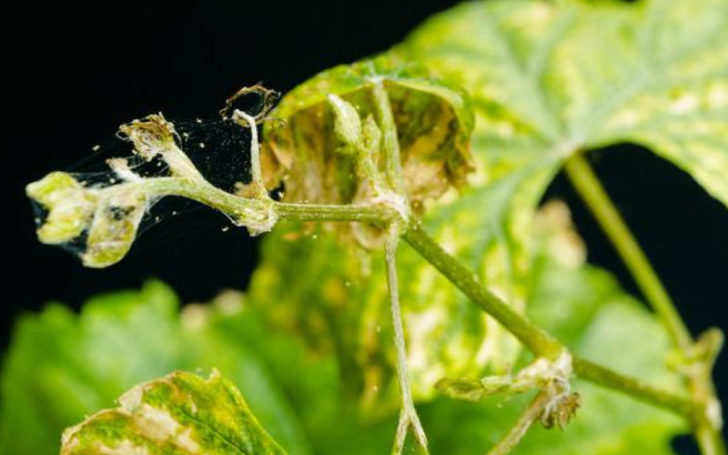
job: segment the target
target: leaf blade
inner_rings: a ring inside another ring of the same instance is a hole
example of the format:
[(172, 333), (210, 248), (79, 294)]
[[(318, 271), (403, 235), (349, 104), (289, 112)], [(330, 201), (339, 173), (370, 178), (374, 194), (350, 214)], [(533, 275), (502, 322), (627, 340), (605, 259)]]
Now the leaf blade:
[(116, 453), (181, 454), (238, 454), (285, 455), (284, 451), (264, 430), (253, 415), (239, 391), (215, 371), (206, 380), (192, 373), (178, 371), (159, 379), (137, 386), (119, 398), (120, 408), (102, 411), (90, 417), (80, 424), (63, 432), (61, 455), (83, 455)]

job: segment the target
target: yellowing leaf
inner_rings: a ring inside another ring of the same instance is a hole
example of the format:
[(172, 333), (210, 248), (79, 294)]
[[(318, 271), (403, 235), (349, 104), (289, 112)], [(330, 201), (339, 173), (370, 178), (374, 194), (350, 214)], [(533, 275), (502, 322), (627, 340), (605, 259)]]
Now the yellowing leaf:
[[(339, 455), (343, 447), (352, 455), (388, 452), (397, 413), (385, 411), (382, 419), (363, 421), (356, 409), (358, 397), (348, 393), (357, 386), (348, 373), (352, 367), (345, 356), (312, 355), (297, 336), (266, 324), (260, 311), (281, 311), (284, 307), (269, 308), (278, 295), (254, 305), (235, 294), (222, 295), (214, 304), (187, 306), (179, 320), (173, 294), (163, 286), (153, 283), (140, 292), (123, 292), (95, 298), (78, 317), (56, 304), (39, 315), (27, 315), (13, 338), (13, 347), (3, 367), (0, 401), (0, 454), (57, 453), (61, 427), (78, 422), (83, 416), (112, 405), (112, 400), (130, 385), (175, 369), (216, 366), (244, 392), (256, 416), (291, 454)], [(575, 352), (669, 389), (674, 388), (676, 379), (662, 364), (668, 350), (667, 338), (656, 320), (637, 302), (619, 290), (615, 279), (600, 269), (576, 265), (580, 248), (574, 248), (572, 234), (563, 228), (562, 209), (550, 205), (545, 233), (553, 232), (536, 243), (544, 246), (532, 273), (532, 296), (528, 316), (564, 341)], [(582, 406), (576, 418), (563, 432), (535, 430), (518, 448), (516, 454), (539, 454), (546, 445), (555, 454), (669, 453), (667, 440), (684, 426), (675, 416), (611, 391), (579, 382), (574, 385), (582, 397)], [(419, 406), (434, 452), (461, 455), (487, 451), (512, 425), (525, 404), (519, 397), (508, 401), (498, 396), (477, 405), (438, 397)], [(346, 349), (351, 338), (339, 338), (339, 349)], [(315, 304), (313, 294), (301, 303)], [(336, 343), (322, 331), (318, 337)], [(300, 282), (291, 282), (292, 289), (300, 289)], [(647, 345), (639, 341), (645, 336), (651, 340)], [(338, 292), (331, 285), (326, 292)]]
[(137, 386), (126, 393), (119, 399), (120, 408), (101, 411), (88, 418), (82, 423), (65, 431), (62, 440), (61, 455), (88, 455), (99, 454), (138, 455), (167, 454), (211, 455), (222, 454), (280, 455), (286, 454), (260, 425), (248, 407), (239, 391), (228, 381), (214, 371), (207, 380), (191, 373), (175, 372), (165, 377)]
[(86, 241), (86, 249), (81, 257), (85, 266), (98, 268), (108, 266), (117, 262), (123, 258), (129, 250), (136, 237), (138, 228), (147, 208), (147, 195), (139, 189), (131, 186), (121, 191), (117, 191), (102, 200), (96, 209), (93, 220), (89, 227), (88, 237)]
[[(728, 132), (728, 3), (721, 0), (698, 0), (678, 3), (668, 0), (647, 0), (630, 4), (619, 2), (585, 3), (576, 1), (548, 2), (537, 0), (494, 1), (464, 4), (428, 21), (397, 48), (397, 53), (425, 64), (432, 72), (450, 82), (459, 84), (470, 92), (476, 116), (473, 148), (480, 180), (491, 182), (517, 172), (553, 174), (566, 157), (578, 151), (625, 141), (643, 144), (691, 174), (711, 194), (728, 205), (728, 184), (724, 178), (728, 165), (728, 147), (724, 138)], [(549, 179), (523, 193), (519, 205), (533, 206)]]
[[(393, 60), (411, 60), (423, 64), (434, 76), (468, 90), (476, 119), (471, 144), (475, 169), (466, 188), (429, 202), (422, 221), (427, 231), (476, 273), (482, 283), (520, 311), (527, 311), (535, 297), (531, 288), (534, 263), (534, 212), (548, 184), (569, 156), (582, 150), (622, 141), (641, 142), (689, 172), (710, 192), (727, 204), (728, 118), (724, 88), (728, 81), (728, 3), (721, 0), (698, 0), (677, 5), (667, 0), (650, 0), (635, 3), (522, 0), (497, 0), (463, 4), (428, 21), (386, 57)], [(268, 301), (275, 321), (303, 333), (314, 345), (351, 353), (352, 362), (367, 371), (362, 380), (365, 398), (384, 393), (393, 362), (387, 347), (386, 289), (379, 256), (366, 257), (316, 232), (299, 239), (292, 231), (267, 238), (263, 263), (253, 279), (252, 289), (257, 301)], [(506, 369), (518, 354), (518, 345), (406, 246), (401, 248), (398, 257), (413, 387), (419, 398), (430, 397), (437, 378), (448, 373)], [(349, 67), (326, 71), (292, 92), (280, 111), (300, 137), (290, 135), (287, 150), (311, 158), (292, 157), (293, 162), (309, 163), (294, 172), (311, 188), (336, 191), (335, 196), (309, 199), (347, 203), (340, 190), (352, 180), (321, 172), (335, 147), (326, 141), (303, 140), (328, 130), (325, 110), (306, 110), (334, 90), (344, 98), (359, 82)], [(328, 327), (339, 335), (327, 339), (320, 328)], [(318, 124), (314, 134), (299, 125)], [(294, 189), (293, 200), (304, 198)]]
[(26, 192), (28, 196), (39, 203), (48, 213), (46, 219), (39, 223), (37, 234), (40, 241), (49, 244), (56, 244), (68, 242), (81, 234), (86, 227), (96, 207), (95, 197), (87, 192), (81, 184), (69, 174), (62, 172), (52, 172), (40, 180), (27, 185)]
[[(272, 114), (285, 123), (268, 122), (264, 134), (264, 152), (262, 158), (269, 185), (276, 186), (281, 178), (285, 185), (285, 199), (298, 202), (349, 203), (353, 201), (357, 188), (353, 157), (339, 153), (340, 141), (335, 131), (335, 111), (349, 116), (358, 115), (363, 119), (371, 117), (380, 122), (372, 94), (373, 84), (384, 84), (397, 128), (396, 138), (399, 142), (406, 193), (417, 208), (426, 200), (438, 197), (451, 186), (462, 186), (471, 167), (468, 139), (472, 126), (472, 118), (467, 99), (462, 92), (433, 78), (420, 66), (383, 57), (352, 64), (339, 66), (322, 73), (305, 82), (286, 95)], [(377, 146), (370, 157), (380, 170), (384, 165)], [(332, 104), (330, 95), (337, 96), (333, 100), (345, 101)], [(347, 105), (356, 108), (343, 111), (341, 107)]]

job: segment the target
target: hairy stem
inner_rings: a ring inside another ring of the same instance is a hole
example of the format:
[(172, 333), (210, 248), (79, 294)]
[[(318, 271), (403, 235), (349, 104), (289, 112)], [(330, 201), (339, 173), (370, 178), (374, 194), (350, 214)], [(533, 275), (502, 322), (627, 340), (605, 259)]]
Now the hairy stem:
[(603, 187), (586, 159), (581, 154), (575, 154), (565, 162), (565, 168), (566, 174), (596, 219), (630, 271), (645, 297), (666, 326), (673, 341), (681, 350), (686, 351), (691, 347), (693, 342), (690, 334), (682, 319), (676, 309), (674, 304), (640, 246), (624, 221)]
[(534, 398), (504, 439), (503, 439), (486, 454), (489, 455), (506, 455), (520, 442), (532, 425), (540, 416), (548, 404), (551, 398), (547, 392), (541, 390)]
[(396, 253), (399, 237), (397, 230), (397, 226), (394, 222), (390, 227), (390, 233), (385, 246), (385, 252), (387, 271), (387, 280), (389, 291), (397, 362), (396, 366), (402, 402), (399, 420), (392, 453), (398, 455), (402, 453), (407, 433), (411, 426), (418, 443), (427, 451), (427, 438), (415, 409), (410, 387), (403, 325), (400, 305), (399, 301), (398, 282), (396, 266)]

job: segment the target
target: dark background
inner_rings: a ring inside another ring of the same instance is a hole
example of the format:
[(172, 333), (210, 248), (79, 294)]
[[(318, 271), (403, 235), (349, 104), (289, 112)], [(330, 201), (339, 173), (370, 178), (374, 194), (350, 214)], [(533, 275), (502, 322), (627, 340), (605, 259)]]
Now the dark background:
[[(262, 81), (268, 86), (284, 92), (322, 69), (385, 50), (428, 16), (455, 3), (446, 1), (370, 1), (334, 7), (315, 2), (284, 7), (280, 2), (239, 2), (224, 5), (208, 3), (191, 8), (135, 7), (132, 3), (111, 11), (82, 9), (27, 7), (14, 15), (5, 15), (3, 27), (4, 106), (2, 168), (2, 223), (6, 230), (0, 348), (8, 342), (12, 319), (20, 312), (37, 310), (51, 298), (78, 307), (85, 298), (101, 291), (138, 286), (148, 277), (159, 277), (173, 287), (184, 301), (207, 300), (223, 287), (243, 288), (255, 263), (257, 243), (240, 230), (221, 231), (227, 219), (204, 209), (182, 214), (149, 228), (121, 264), (102, 270), (83, 269), (75, 257), (59, 249), (41, 245), (35, 240), (32, 210), (22, 191), (25, 184), (55, 169), (65, 169), (90, 155), (92, 145), (109, 142), (119, 124), (161, 110), (170, 118), (214, 117), (224, 99), (239, 87)], [(689, 176), (637, 146), (626, 145), (591, 153), (595, 168), (672, 294), (693, 333), (715, 325), (727, 329), (728, 210), (705, 193)], [(637, 293), (633, 281), (564, 178), (559, 175), (546, 196), (564, 198), (571, 206), (576, 224), (589, 245), (589, 260), (613, 271), (628, 290)], [(728, 398), (728, 359), (722, 354), (715, 378), (724, 398)]]

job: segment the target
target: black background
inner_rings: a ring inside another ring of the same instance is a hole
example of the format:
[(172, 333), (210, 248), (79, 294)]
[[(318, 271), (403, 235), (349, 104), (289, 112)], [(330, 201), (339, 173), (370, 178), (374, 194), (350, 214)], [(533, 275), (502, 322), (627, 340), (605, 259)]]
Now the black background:
[[(243, 288), (255, 263), (257, 242), (238, 230), (222, 231), (228, 220), (210, 211), (199, 210), (172, 218), (149, 229), (120, 264), (104, 270), (84, 269), (74, 257), (59, 249), (41, 245), (35, 240), (31, 208), (22, 191), (25, 184), (55, 169), (64, 169), (90, 155), (92, 145), (108, 141), (120, 123), (160, 110), (172, 118), (214, 117), (224, 99), (239, 87), (262, 81), (268, 86), (284, 92), (322, 69), (385, 50), (428, 16), (455, 3), (444, 1), (342, 3), (337, 8), (314, 2), (291, 6), (276, 2), (239, 2), (227, 4), (204, 3), (194, 7), (135, 6), (128, 3), (113, 10), (28, 7), (13, 15), (5, 15), (3, 27), (4, 109), (1, 177), (5, 259), (0, 346), (8, 342), (12, 319), (21, 311), (36, 310), (53, 298), (77, 308), (85, 298), (101, 291), (138, 286), (148, 277), (159, 277), (177, 290), (183, 301), (207, 300), (223, 287)], [(707, 195), (689, 176), (637, 146), (625, 145), (591, 153), (595, 168), (656, 267), (694, 334), (710, 326), (728, 327), (728, 235), (728, 210)], [(559, 175), (546, 196), (564, 198), (571, 206), (576, 224), (589, 245), (589, 260), (613, 271), (628, 290), (637, 293), (633, 281), (564, 178)], [(723, 353), (715, 377), (724, 398), (728, 390), (728, 359)]]

